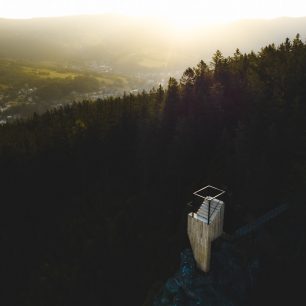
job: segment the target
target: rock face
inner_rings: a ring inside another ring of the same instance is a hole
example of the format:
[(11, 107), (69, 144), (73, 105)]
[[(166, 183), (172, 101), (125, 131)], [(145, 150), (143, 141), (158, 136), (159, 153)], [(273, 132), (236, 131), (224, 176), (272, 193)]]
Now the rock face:
[[(211, 264), (209, 272), (205, 273), (197, 269), (192, 249), (185, 249), (181, 254), (181, 262), (179, 271), (171, 278), (167, 282), (151, 304), (155, 306), (231, 306), (272, 305), (291, 305), (293, 300), (303, 291), (299, 289), (300, 283), (296, 281), (296, 271), (302, 267), (298, 264), (296, 270), (292, 270), (292, 266), (299, 252), (292, 243), (292, 233), (300, 233), (300, 227), (295, 227), (296, 223), (294, 218), (291, 214), (281, 221), (267, 228), (262, 227), (267, 223), (288, 209), (288, 204), (283, 204), (271, 210), (255, 221), (240, 228), (230, 235), (224, 233), (211, 244)], [(290, 279), (290, 281), (283, 282), (283, 275), (285, 279)], [(284, 245), (290, 246), (284, 250)]]
[(212, 256), (211, 269), (209, 273), (204, 273), (196, 268), (195, 261), (191, 249), (186, 249), (181, 252), (181, 262), (179, 271), (173, 277), (168, 280), (159, 294), (155, 299), (152, 306), (178, 306), (182, 305), (187, 306), (194, 306), (198, 305), (207, 306), (232, 306), (241, 305), (245, 306), (249, 305), (248, 298), (252, 289), (255, 284), (256, 276), (259, 269), (259, 259), (255, 256), (249, 258), (249, 255), (245, 256), (239, 247), (232, 242), (220, 238), (216, 241), (212, 250)]

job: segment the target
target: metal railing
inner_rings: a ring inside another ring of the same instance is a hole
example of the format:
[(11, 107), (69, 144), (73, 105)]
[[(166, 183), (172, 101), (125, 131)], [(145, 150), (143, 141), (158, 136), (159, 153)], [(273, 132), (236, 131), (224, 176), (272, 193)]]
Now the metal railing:
[[(202, 199), (203, 199), (202, 204), (206, 201), (208, 202), (208, 209), (207, 220), (207, 224), (210, 224), (210, 219), (213, 214), (217, 208), (217, 204), (213, 207), (213, 211), (211, 211), (211, 201), (217, 198), (225, 193), (225, 191), (223, 190), (210, 185), (208, 185), (192, 193), (194, 195)], [(213, 196), (209, 195), (203, 195), (203, 192), (208, 190), (211, 189), (212, 189), (218, 193)]]

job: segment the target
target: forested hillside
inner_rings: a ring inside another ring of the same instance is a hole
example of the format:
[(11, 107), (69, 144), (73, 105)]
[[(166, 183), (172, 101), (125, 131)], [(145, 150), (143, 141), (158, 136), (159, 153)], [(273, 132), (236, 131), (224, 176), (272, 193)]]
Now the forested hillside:
[[(179, 251), (186, 246), (186, 204), (194, 190), (210, 183), (227, 190), (225, 231), (229, 232), (286, 200), (292, 208), (289, 219), (284, 223), (281, 237), (287, 242), (277, 258), (282, 277), (291, 279), (292, 288), (296, 285), (294, 279), (301, 269), (305, 252), (304, 222), (306, 211), (303, 195), (306, 182), (306, 44), (297, 36), (292, 42), (288, 39), (279, 46), (269, 45), (257, 53), (242, 54), (238, 49), (232, 57), (223, 57), (219, 50), (214, 55), (210, 66), (201, 61), (196, 67), (187, 69), (179, 80), (170, 77), (167, 89), (160, 87), (147, 93), (80, 103), (54, 110), (25, 121), (20, 121), (0, 127), (1, 207), (2, 269), (6, 284), (5, 305), (142, 305), (150, 288), (157, 286), (176, 270)], [(277, 291), (257, 291), (254, 296), (279, 294), (281, 298), (291, 292), (286, 281), (287, 292), (278, 274), (265, 279), (278, 284)]]

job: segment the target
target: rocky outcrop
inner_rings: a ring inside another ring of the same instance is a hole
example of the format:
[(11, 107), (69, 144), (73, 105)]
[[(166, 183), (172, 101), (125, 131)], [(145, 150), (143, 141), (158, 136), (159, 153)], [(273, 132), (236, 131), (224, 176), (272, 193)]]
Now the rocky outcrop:
[(181, 262), (179, 270), (173, 277), (169, 278), (153, 303), (154, 306), (178, 306), (182, 305), (187, 306), (216, 306), (220, 305), (224, 306), (249, 305), (248, 299), (251, 291), (255, 284), (257, 273), (259, 269), (259, 257), (255, 256), (248, 259), (249, 254), (245, 254), (242, 250), (240, 246), (233, 242), (221, 238), (216, 241), (213, 247), (212, 260), (212, 264), (210, 272), (204, 273), (197, 269), (195, 263), (191, 249), (186, 249), (181, 252)]

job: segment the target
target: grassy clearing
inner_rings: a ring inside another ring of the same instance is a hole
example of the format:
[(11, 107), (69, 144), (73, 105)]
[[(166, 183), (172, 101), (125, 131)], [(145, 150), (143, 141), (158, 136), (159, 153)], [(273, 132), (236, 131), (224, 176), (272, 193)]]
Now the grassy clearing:
[(9, 88), (9, 86), (5, 84), (0, 84), (0, 91), (3, 91)]
[(70, 78), (74, 78), (81, 75), (81, 74), (76, 73), (72, 72), (59, 72), (51, 69), (43, 68), (36, 68), (25, 66), (23, 66), (23, 71), (29, 75), (32, 76), (44, 79), (45, 78), (49, 78), (54, 79), (56, 78), (61, 79)]
[(127, 85), (129, 84), (129, 80), (126, 77), (122, 76), (115, 75), (109, 74), (111, 75), (102, 75), (96, 76), (94, 77), (102, 83), (102, 84), (109, 85), (114, 85), (119, 84), (123, 86)]
[(40, 100), (45, 99), (49, 101), (58, 99), (65, 96), (68, 93), (74, 91), (82, 93), (87, 92), (93, 92), (102, 89), (107, 92), (113, 92), (125, 90), (128, 91), (142, 85), (139, 80), (125, 75), (87, 70), (70, 70), (66, 68), (57, 66), (47, 66), (38, 64), (33, 64), (25, 62), (19, 62), (8, 60), (0, 60), (0, 93), (7, 93), (8, 95), (5, 99), (6, 102), (14, 100), (18, 101), (24, 99), (28, 99), (32, 94), (28, 92), (20, 92), (20, 89), (35, 88), (34, 98), (39, 97)]
[[(54, 70), (50, 68), (39, 68), (27, 66), (23, 66), (23, 72), (30, 76), (31, 77), (42, 79), (65, 79), (69, 78), (73, 79), (79, 76), (83, 76), (88, 73), (80, 73), (65, 71), (67, 72), (62, 72)], [(93, 77), (103, 84), (107, 86), (121, 85), (124, 86), (129, 84), (129, 80), (124, 76), (115, 75), (111, 74), (104, 74), (94, 73), (93, 75), (89, 75)]]

